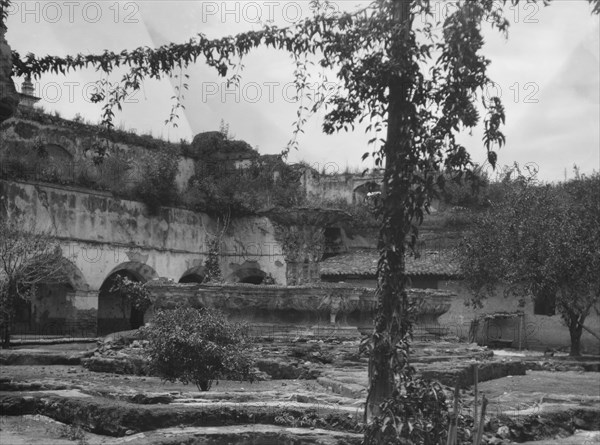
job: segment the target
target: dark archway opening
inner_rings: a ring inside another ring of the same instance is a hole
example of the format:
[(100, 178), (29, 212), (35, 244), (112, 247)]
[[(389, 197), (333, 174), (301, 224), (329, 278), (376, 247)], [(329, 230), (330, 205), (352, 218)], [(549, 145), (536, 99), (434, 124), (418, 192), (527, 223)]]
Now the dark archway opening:
[(75, 290), (71, 284), (61, 282), (59, 283), (43, 283), (38, 285), (35, 292), (29, 301), (18, 297), (15, 307), (15, 317), (12, 329), (14, 334), (57, 335), (64, 335), (68, 333), (68, 323), (73, 324), (77, 316), (77, 311), (73, 305), (72, 300)]
[(264, 275), (250, 275), (240, 280), (239, 283), (244, 283), (257, 285), (262, 284), (264, 279)]
[(98, 335), (106, 335), (115, 332), (136, 329), (144, 325), (144, 312), (132, 307), (118, 291), (111, 291), (118, 276), (125, 277), (135, 282), (144, 282), (137, 275), (127, 270), (120, 270), (113, 273), (106, 278), (100, 289), (98, 300)]
[(202, 283), (206, 277), (202, 274), (196, 273), (192, 273), (190, 274), (184, 275), (179, 281), (179, 283), (183, 284), (188, 283)]
[(337, 227), (326, 227), (324, 233), (325, 242), (324, 243), (324, 251), (322, 259), (326, 259), (333, 256), (337, 255), (346, 251), (346, 247), (345, 246), (341, 228)]
[(268, 275), (263, 271), (256, 265), (252, 264), (245, 267), (242, 267), (235, 271), (232, 277), (231, 281), (239, 283), (243, 283), (257, 285), (263, 284), (265, 277)]

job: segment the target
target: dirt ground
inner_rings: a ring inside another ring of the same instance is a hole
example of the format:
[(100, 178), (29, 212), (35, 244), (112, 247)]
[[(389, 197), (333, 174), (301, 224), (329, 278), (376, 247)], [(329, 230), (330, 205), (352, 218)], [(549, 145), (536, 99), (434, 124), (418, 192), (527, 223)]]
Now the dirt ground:
[[(336, 445), (360, 443), (361, 434), (351, 428), (362, 419), (366, 373), (359, 365), (352, 369), (325, 365), (325, 378), (308, 380), (296, 379), (258, 381), (253, 383), (221, 381), (208, 392), (198, 392), (194, 386), (163, 382), (155, 377), (92, 372), (79, 365), (19, 365), (0, 367), (0, 398), (4, 412), (0, 418), (0, 445), (39, 444), (173, 444), (177, 443), (250, 445), (255, 444), (291, 445), (310, 444)], [(600, 373), (577, 371), (557, 372), (528, 370), (526, 375), (509, 376), (480, 383), (479, 390), (489, 401), (489, 417), (511, 419), (502, 423), (491, 419), (489, 428), (493, 433), (503, 425), (537, 431), (538, 425), (530, 425), (530, 416), (537, 416), (551, 426), (557, 419), (583, 428), (545, 428), (553, 437), (530, 443), (571, 445), (578, 444), (592, 445), (600, 442), (600, 432), (590, 431), (590, 412), (600, 418)], [(492, 434), (489, 444), (512, 443), (510, 438)], [(466, 410), (472, 410), (472, 389), (463, 392)], [(193, 419), (199, 409), (205, 417), (201, 422)], [(104, 415), (110, 419), (101, 422), (97, 420)], [(30, 407), (19, 413), (18, 406)], [(219, 420), (221, 415), (230, 416), (225, 420)], [(47, 350), (64, 350), (57, 346)], [(121, 430), (116, 427), (117, 423), (123, 423)], [(563, 413), (570, 413), (565, 421)]]

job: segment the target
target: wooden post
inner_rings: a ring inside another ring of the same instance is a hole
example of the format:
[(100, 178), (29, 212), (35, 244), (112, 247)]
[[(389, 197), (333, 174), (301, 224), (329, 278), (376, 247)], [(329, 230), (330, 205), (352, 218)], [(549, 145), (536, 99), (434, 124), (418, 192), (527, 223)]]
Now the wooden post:
[(475, 443), (475, 445), (480, 445), (481, 443), (483, 432), (484, 425), (485, 421), (485, 417), (487, 405), (488, 402), (484, 394), (482, 397), (482, 406), (480, 419), (479, 421)]
[(478, 428), (478, 371), (478, 364), (474, 364), (474, 408), (473, 417), (474, 421), (473, 436), (473, 444), (476, 445), (476, 439)]
[(458, 403), (460, 394), (459, 391), (460, 388), (459, 383), (459, 379), (457, 378), (455, 386), (454, 394), (453, 409), (453, 418), (450, 419), (449, 426), (448, 435), (446, 445), (456, 445), (457, 437), (458, 413)]

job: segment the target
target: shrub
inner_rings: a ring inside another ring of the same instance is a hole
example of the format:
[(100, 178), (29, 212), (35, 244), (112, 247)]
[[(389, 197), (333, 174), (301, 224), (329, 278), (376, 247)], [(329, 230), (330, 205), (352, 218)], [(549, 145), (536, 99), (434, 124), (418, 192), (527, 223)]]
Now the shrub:
[(151, 324), (142, 329), (148, 342), (148, 349), (151, 371), (164, 380), (172, 382), (178, 380), (184, 384), (194, 383), (200, 391), (208, 391), (214, 381), (225, 379), (253, 381), (252, 361), (247, 352), (248, 342), (245, 334), (246, 326), (228, 322), (220, 312), (204, 309), (197, 309), (186, 307), (180, 307), (173, 310), (164, 310), (157, 313)]
[(110, 290), (110, 292), (119, 292), (124, 300), (128, 302), (135, 309), (143, 313), (151, 306), (152, 302), (150, 293), (143, 283), (133, 281), (125, 276), (117, 275), (113, 285)]
[[(391, 445), (410, 444), (436, 445), (447, 441), (448, 429), (451, 419), (447, 398), (443, 388), (438, 382), (432, 381), (415, 376), (414, 368), (407, 366), (401, 373), (400, 380), (392, 394), (380, 407), (382, 413), (373, 419), (366, 428), (364, 445), (387, 444)], [(470, 443), (472, 420), (459, 413), (457, 420), (457, 443)]]

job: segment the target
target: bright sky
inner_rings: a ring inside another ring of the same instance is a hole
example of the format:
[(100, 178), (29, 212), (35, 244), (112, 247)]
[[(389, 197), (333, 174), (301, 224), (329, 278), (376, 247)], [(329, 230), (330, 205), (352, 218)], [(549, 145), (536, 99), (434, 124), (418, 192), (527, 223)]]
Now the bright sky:
[[(495, 31), (487, 30), (486, 54), (492, 61), (490, 73), (506, 106), (507, 122), (505, 129), (508, 144), (499, 153), (499, 164), (535, 164), (543, 180), (561, 180), (573, 176), (572, 169), (576, 163), (584, 173), (600, 170), (600, 106), (599, 19), (591, 14), (587, 1), (557, 0), (549, 7), (524, 3), (507, 11), (511, 24), (509, 39), (505, 39)], [(287, 1), (92, 1), (14, 1), (8, 22), (7, 41), (23, 55), (27, 53), (61, 55), (130, 49), (141, 46), (153, 47), (170, 42), (184, 42), (201, 31), (209, 37), (219, 37), (261, 27), (260, 21), (273, 20), (276, 25), (284, 26), (311, 13), (307, 0)], [(200, 63), (183, 73), (190, 76), (184, 102), (186, 108), (175, 128), (165, 125), (179, 79), (145, 82), (143, 91), (128, 100), (116, 121), (125, 129), (131, 129), (176, 141), (182, 138), (190, 140), (196, 133), (218, 129), (221, 119), (225, 120), (236, 138), (245, 140), (264, 154), (280, 152), (290, 139), (297, 109), (291, 84), (293, 69), (291, 59), (285, 54), (261, 48), (246, 58), (240, 91), (228, 90), (218, 76)], [(348, 167), (371, 168), (371, 162), (360, 160), (370, 138), (363, 130), (331, 136), (322, 134), (320, 116), (314, 116), (305, 127), (298, 152), (291, 152), (290, 161), (304, 160), (330, 172), (341, 171)], [(36, 82), (36, 94), (42, 98), (41, 105), (47, 110), (57, 110), (66, 119), (78, 114), (95, 123), (100, 119), (100, 106), (90, 103), (88, 98), (97, 77), (91, 70), (62, 76), (46, 76)], [(484, 161), (485, 155), (480, 129), (461, 139), (477, 161)], [(367, 3), (352, 0), (332, 2), (336, 9), (351, 10)], [(442, 15), (448, 2), (438, 2), (437, 11)]]

